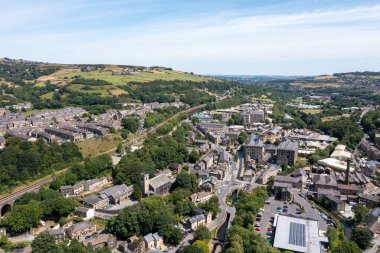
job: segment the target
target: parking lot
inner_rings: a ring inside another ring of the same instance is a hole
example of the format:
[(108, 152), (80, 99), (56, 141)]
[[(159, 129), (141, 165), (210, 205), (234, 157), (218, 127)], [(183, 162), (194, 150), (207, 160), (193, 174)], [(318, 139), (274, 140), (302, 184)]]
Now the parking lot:
[[(305, 199), (301, 197), (297, 193), (297, 197), (294, 195), (294, 201), (298, 204), (276, 200), (271, 196), (268, 200), (269, 202), (264, 206), (261, 212), (261, 217), (258, 217), (255, 225), (255, 229), (270, 241), (272, 240), (275, 231), (272, 231), (273, 219), (271, 221), (271, 217), (273, 217), (277, 214), (284, 214), (291, 215), (297, 217), (307, 218), (317, 220), (319, 221), (319, 229), (327, 232), (327, 224), (325, 220), (320, 216), (318, 210), (313, 208)], [(297, 204), (302, 205), (303, 209)]]

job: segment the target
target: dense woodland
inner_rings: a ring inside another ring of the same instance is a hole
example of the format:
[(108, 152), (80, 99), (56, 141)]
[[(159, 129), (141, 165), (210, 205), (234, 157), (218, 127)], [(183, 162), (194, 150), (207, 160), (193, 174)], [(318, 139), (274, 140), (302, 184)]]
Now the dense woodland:
[(34, 179), (40, 178), (58, 170), (68, 167), (73, 163), (82, 160), (82, 156), (77, 146), (73, 143), (68, 142), (61, 145), (54, 143), (50, 145), (46, 144), (42, 139), (39, 139), (35, 142), (30, 142), (17, 138), (8, 138), (6, 147), (0, 152), (0, 192), (4, 192), (13, 187)]
[(265, 187), (259, 187), (249, 194), (242, 192), (239, 193), (239, 198), (237, 199), (236, 208), (237, 212), (233, 222), (233, 226), (228, 229), (227, 238), (227, 242), (225, 248), (225, 253), (247, 253), (251, 252), (264, 253), (279, 253), (280, 251), (272, 247), (263, 236), (261, 236), (258, 232), (254, 231), (253, 225), (260, 208), (263, 207), (265, 202), (269, 196)]

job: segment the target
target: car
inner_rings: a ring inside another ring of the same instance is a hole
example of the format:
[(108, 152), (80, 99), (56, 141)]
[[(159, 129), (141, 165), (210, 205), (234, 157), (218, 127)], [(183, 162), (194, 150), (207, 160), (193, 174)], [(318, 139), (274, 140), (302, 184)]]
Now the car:
[(314, 210), (315, 206), (314, 205), (311, 206)]
[(287, 203), (285, 200), (284, 204), (286, 205)]
[(258, 212), (257, 217), (261, 217), (262, 215), (263, 214), (259, 213)]
[(256, 231), (260, 231), (260, 228), (258, 227), (255, 228)]
[(286, 209), (289, 207), (286, 205), (284, 205), (283, 208)]
[(268, 237), (265, 239), (269, 242), (271, 242), (272, 241), (271, 237)]
[(269, 227), (268, 226), (267, 231), (273, 232), (272, 231), (273, 229)]
[(258, 217), (257, 216), (256, 221), (261, 221), (261, 219), (262, 218)]
[(288, 210), (286, 209), (283, 210), (284, 213), (288, 213)]
[(265, 201), (265, 204), (270, 204), (270, 201), (266, 200), (268, 201)]
[(259, 227), (260, 225), (257, 221), (254, 225), (255, 227)]
[(301, 215), (302, 213), (299, 211), (296, 212), (297, 215)]
[(267, 230), (266, 235), (272, 235), (272, 232), (268, 231)]

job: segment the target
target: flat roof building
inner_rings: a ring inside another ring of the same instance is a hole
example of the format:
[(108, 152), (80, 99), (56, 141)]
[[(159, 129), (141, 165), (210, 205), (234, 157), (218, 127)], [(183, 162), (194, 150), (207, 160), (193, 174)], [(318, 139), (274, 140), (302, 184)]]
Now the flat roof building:
[(300, 218), (282, 215), (278, 215), (277, 217), (275, 226), (276, 228), (275, 236), (273, 246), (279, 249), (284, 250), (289, 250), (294, 252), (311, 253), (318, 253), (323, 252), (323, 250), (328, 243), (328, 238), (324, 236), (321, 236), (318, 227), (318, 221), (314, 220)]

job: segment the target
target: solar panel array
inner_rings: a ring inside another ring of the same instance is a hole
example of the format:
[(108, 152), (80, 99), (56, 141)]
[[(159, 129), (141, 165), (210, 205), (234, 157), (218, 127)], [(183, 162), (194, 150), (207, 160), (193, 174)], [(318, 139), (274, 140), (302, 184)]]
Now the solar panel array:
[(290, 244), (305, 247), (306, 247), (306, 228), (305, 224), (296, 223), (294, 222), (290, 222), (289, 245)]

